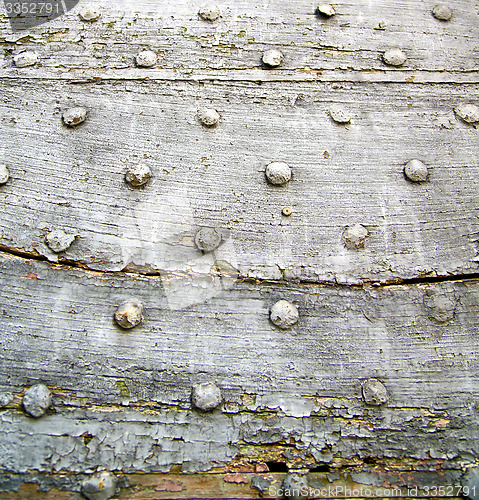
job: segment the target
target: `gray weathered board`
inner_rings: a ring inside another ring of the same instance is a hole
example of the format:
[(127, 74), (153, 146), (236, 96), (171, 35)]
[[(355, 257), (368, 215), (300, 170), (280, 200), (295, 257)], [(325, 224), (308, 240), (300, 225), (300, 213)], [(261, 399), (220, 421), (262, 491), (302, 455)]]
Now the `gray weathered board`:
[[(478, 460), (479, 181), (478, 130), (455, 115), (454, 108), (465, 102), (479, 104), (479, 4), (470, 0), (452, 1), (453, 19), (445, 23), (430, 15), (435, 2), (362, 0), (334, 3), (337, 14), (329, 20), (316, 15), (313, 1), (223, 2), (221, 19), (211, 24), (198, 18), (198, 1), (98, 1), (103, 17), (87, 24), (77, 16), (85, 1), (65, 15), (35, 28), (13, 33), (7, 16), (0, 17), (0, 98), (1, 162), (7, 164), (12, 178), (0, 190), (2, 213), (0, 229), (0, 392), (13, 392), (13, 400), (0, 411), (0, 498), (79, 499), (79, 482), (93, 470), (112, 470), (120, 479), (120, 498), (256, 498), (260, 491), (251, 487), (253, 473), (279, 485), (285, 470), (313, 471), (309, 480), (396, 487), (459, 485), (461, 474)], [(39, 420), (25, 415), (21, 402), (25, 387), (44, 382), (54, 394), (53, 407)], [(214, 380), (221, 387), (225, 404), (210, 414), (192, 409), (190, 395), (193, 384)], [(144, 323), (128, 332), (113, 322), (115, 307), (130, 297), (143, 302)], [(270, 307), (281, 297), (297, 304), (300, 321), (289, 330), (279, 330), (269, 320)], [(220, 229), (225, 241), (214, 253), (203, 255), (194, 246), (195, 231), (204, 226)], [(361, 396), (361, 383), (371, 378), (381, 379), (388, 391), (389, 402), (379, 407), (366, 405)], [(270, 161), (287, 161), (294, 175), (286, 187), (271, 186), (263, 173)], [(50, 252), (44, 237), (56, 228), (77, 235), (73, 245), (61, 255)], [(124, 182), (126, 168), (143, 162), (153, 175), (147, 186), (134, 190)], [(364, 248), (355, 251), (344, 246), (344, 229), (358, 222), (370, 231)], [(429, 168), (428, 182), (415, 184), (404, 178), (403, 167), (411, 158), (423, 161)], [(75, 104), (88, 108), (87, 122), (71, 130), (62, 124), (61, 113)], [(200, 125), (195, 114), (201, 106), (215, 107), (222, 117), (219, 126), (211, 130)], [(353, 114), (350, 125), (338, 125), (328, 115), (332, 103), (343, 103)], [(400, 46), (409, 59), (400, 69), (383, 64), (383, 52)], [(136, 68), (135, 55), (145, 48), (160, 54), (157, 68)], [(261, 66), (262, 51), (280, 48), (285, 62), (275, 70)], [(23, 50), (35, 50), (40, 60), (34, 67), (16, 68), (11, 59)], [(182, 479), (181, 472), (198, 473), (191, 479)], [(292, 207), (292, 216), (281, 215), (283, 207)]]

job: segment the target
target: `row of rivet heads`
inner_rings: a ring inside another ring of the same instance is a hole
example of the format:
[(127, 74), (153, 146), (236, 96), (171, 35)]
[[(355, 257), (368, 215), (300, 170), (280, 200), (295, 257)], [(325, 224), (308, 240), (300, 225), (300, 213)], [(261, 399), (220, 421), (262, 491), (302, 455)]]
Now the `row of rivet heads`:
[[(286, 162), (274, 161), (267, 165), (265, 172), (265, 177), (270, 184), (276, 186), (282, 186), (290, 182), (292, 175), (291, 167)], [(347, 228), (343, 235), (343, 241), (346, 248), (355, 250), (363, 248), (369, 233), (365, 227), (360, 224), (356, 224)], [(214, 229), (203, 228), (196, 235), (195, 242), (198, 249), (204, 252), (210, 252), (218, 248), (222, 241), (222, 235)], [(134, 188), (145, 186), (151, 178), (151, 170), (147, 165), (139, 164), (129, 167), (125, 174), (125, 181)], [(52, 252), (60, 253), (68, 249), (75, 239), (75, 235), (67, 234), (59, 229), (47, 234), (46, 241)], [(421, 160), (413, 159), (406, 163), (404, 170), (405, 178), (414, 183), (422, 183), (428, 180), (428, 168)], [(83, 107), (74, 107), (63, 112), (62, 118), (65, 125), (73, 128), (83, 123), (87, 117), (87, 109)], [(479, 121), (479, 108), (473, 104), (463, 103), (454, 109), (455, 113), (465, 122), (473, 125)], [(197, 114), (198, 119), (205, 127), (214, 128), (219, 124), (221, 118), (219, 113), (213, 108), (201, 108)], [(333, 104), (330, 108), (330, 116), (336, 122), (342, 125), (351, 123), (351, 112), (341, 104)], [(0, 164), (0, 185), (6, 184), (10, 176), (8, 168), (5, 164)], [(287, 206), (282, 209), (283, 216), (291, 216), (292, 208)]]
[[(384, 52), (382, 58), (384, 63), (391, 66), (402, 66), (407, 61), (407, 57), (400, 48), (393, 48)], [(38, 56), (36, 52), (30, 51), (24, 51), (14, 56), (13, 60), (16, 67), (22, 68), (35, 65), (38, 61)], [(199, 11), (199, 15), (203, 20), (213, 22), (217, 20), (221, 17), (221, 9), (215, 4), (209, 3), (202, 6)], [(150, 50), (144, 50), (136, 56), (136, 64), (140, 67), (153, 67), (157, 65), (158, 61), (158, 54)], [(279, 50), (273, 49), (265, 51), (262, 57), (263, 64), (268, 67), (279, 67), (285, 58)], [(432, 13), (436, 18), (442, 21), (449, 21), (452, 17), (452, 11), (448, 6), (441, 4), (433, 8)], [(80, 17), (83, 21), (92, 22), (98, 20), (101, 14), (97, 7), (86, 7), (80, 13)], [(336, 13), (335, 8), (329, 4), (320, 4), (316, 10), (319, 15), (325, 17), (333, 17)]]
[[(46, 385), (39, 383), (32, 386), (25, 390), (22, 400), (23, 407), (27, 414), (35, 418), (39, 418), (45, 415), (47, 411), (52, 405), (52, 393)], [(203, 412), (210, 412), (221, 406), (224, 400), (221, 390), (215, 382), (207, 382), (194, 385), (191, 392), (191, 403), (194, 408)], [(381, 406), (388, 402), (388, 395), (387, 390), (383, 383), (375, 378), (371, 378), (364, 381), (361, 387), (361, 396), (365, 403), (372, 406)], [(13, 395), (10, 393), (3, 393), (0, 397), (0, 407), (6, 408), (13, 400)]]

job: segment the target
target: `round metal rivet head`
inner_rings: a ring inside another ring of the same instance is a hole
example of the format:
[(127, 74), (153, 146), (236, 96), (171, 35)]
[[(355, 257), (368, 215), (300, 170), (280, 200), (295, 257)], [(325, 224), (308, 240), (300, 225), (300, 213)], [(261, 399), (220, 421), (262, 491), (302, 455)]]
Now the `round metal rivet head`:
[(404, 169), (404, 173), (409, 180), (413, 182), (426, 182), (428, 174), (428, 169), (425, 164), (418, 160), (414, 159), (414, 160), (409, 161), (406, 165)]
[(433, 16), (439, 20), (448, 21), (452, 18), (452, 10), (446, 5), (442, 4), (438, 4), (433, 8), (432, 12)]
[(362, 386), (362, 396), (366, 404), (375, 406), (379, 406), (383, 404), (387, 403), (388, 399), (387, 389), (378, 379), (373, 378), (365, 381)]
[(136, 56), (136, 62), (137, 66), (142, 67), (152, 67), (156, 65), (158, 61), (158, 54), (150, 50), (145, 50), (141, 52)]
[(351, 114), (349, 110), (345, 106), (341, 104), (332, 104), (329, 111), (331, 118), (336, 122), (342, 124), (350, 123), (351, 119)]
[(395, 66), (401, 66), (406, 62), (407, 58), (405, 54), (398, 48), (394, 48), (387, 51), (383, 54), (383, 60), (385, 64)]
[(424, 304), (428, 312), (428, 316), (440, 323), (444, 323), (453, 320), (455, 313), (456, 303), (453, 297), (450, 297), (434, 290), (427, 290), (427, 291), (424, 297)]
[(79, 13), (80, 19), (87, 22), (91, 22), (95, 21), (99, 19), (101, 15), (101, 12), (99, 8), (95, 6), (91, 5), (83, 8), (82, 9)]
[(195, 236), (194, 241), (197, 248), (204, 253), (208, 253), (214, 251), (219, 247), (222, 242), (222, 236), (219, 231), (213, 228), (204, 227), (198, 230)]
[(283, 162), (273, 162), (266, 166), (265, 174), (267, 179), (271, 184), (276, 185), (281, 185), (285, 184), (290, 181), (292, 175), (290, 166)]
[(337, 13), (332, 5), (323, 3), (324, 4), (319, 4), (317, 8), (317, 13), (322, 16), (327, 17), (331, 17), (335, 15)]
[(272, 67), (276, 67), (280, 65), (282, 63), (283, 59), (283, 55), (279, 50), (273, 49), (272, 49), (265, 51), (263, 54), (262, 60), (265, 65)]
[(207, 127), (213, 127), (219, 124), (220, 119), (220, 115), (215, 109), (209, 108), (200, 108), (197, 113), (197, 117), (202, 124)]
[(63, 121), (67, 126), (74, 127), (84, 122), (87, 116), (87, 109), (83, 107), (75, 107), (67, 110), (63, 113), (62, 118), (63, 116)]
[(144, 185), (150, 180), (151, 176), (151, 172), (149, 166), (142, 164), (132, 166), (127, 170), (125, 175), (125, 179), (127, 183), (134, 187), (139, 187)]
[(207, 2), (201, 6), (198, 13), (200, 17), (204, 20), (212, 22), (217, 20), (221, 15), (221, 11), (219, 7), (215, 3), (211, 2)]
[(270, 311), (270, 319), (273, 324), (278, 327), (282, 329), (287, 329), (291, 327), (296, 324), (299, 318), (299, 313), (297, 307), (292, 303), (286, 300), (281, 299), (273, 305)]
[(117, 324), (121, 327), (125, 329), (130, 329), (135, 327), (140, 324), (143, 320), (143, 306), (137, 301), (127, 301), (122, 303), (115, 312), (114, 317)]
[(456, 107), (454, 111), (455, 111), (456, 115), (460, 117), (464, 121), (470, 124), (474, 123), (479, 122), (479, 108), (473, 104), (465, 103)]
[(58, 253), (62, 252), (68, 249), (71, 245), (75, 239), (76, 235), (68, 234), (61, 230), (54, 230), (49, 233), (46, 237), (46, 242), (48, 246), (53, 252)]
[(35, 65), (38, 61), (38, 56), (35, 52), (29, 51), (24, 51), (14, 56), (13, 60), (16, 67), (22, 68)]
[(465, 496), (471, 500), (479, 500), (479, 467), (472, 467), (467, 470), (461, 479), (461, 484), (463, 488), (462, 492)]
[(213, 382), (204, 383), (195, 385), (192, 390), (191, 398), (193, 406), (198, 409), (205, 412), (211, 411), (220, 406), (223, 400), (220, 388)]
[(11, 393), (7, 392), (8, 393), (1, 393), (0, 396), (0, 407), (4, 408), (5, 407), (13, 400), (13, 396)]
[(47, 386), (43, 384), (35, 384), (25, 391), (22, 402), (26, 412), (36, 418), (43, 416), (52, 403), (52, 395)]
[(81, 493), (89, 500), (107, 500), (115, 496), (116, 492), (117, 480), (113, 473), (105, 471), (97, 473), (84, 480), (81, 485)]
[(10, 174), (8, 169), (5, 164), (0, 164), (0, 185), (6, 184), (8, 182)]
[(282, 215), (287, 216), (291, 216), (293, 211), (291, 207), (287, 206), (282, 208)]
[(345, 247), (349, 249), (355, 250), (359, 249), (364, 248), (366, 240), (369, 234), (368, 230), (360, 224), (355, 224), (355, 225), (348, 227), (343, 234), (344, 242)]
[(306, 476), (300, 476), (296, 474), (292, 474), (287, 476), (286, 476), (282, 483), (282, 487), (283, 493), (284, 498), (292, 500), (308, 500), (308, 482)]

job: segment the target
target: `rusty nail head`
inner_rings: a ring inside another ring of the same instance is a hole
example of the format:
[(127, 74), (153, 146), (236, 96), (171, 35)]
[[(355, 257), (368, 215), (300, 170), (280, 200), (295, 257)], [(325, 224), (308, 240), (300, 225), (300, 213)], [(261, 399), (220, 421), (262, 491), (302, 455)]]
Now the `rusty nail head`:
[(355, 224), (355, 225), (347, 227), (343, 234), (344, 242), (345, 247), (349, 249), (356, 250), (362, 248), (364, 248), (366, 239), (369, 234), (368, 230), (360, 224)]
[(212, 382), (208, 382), (195, 385), (192, 390), (191, 398), (193, 406), (198, 409), (205, 412), (211, 411), (220, 406), (223, 400), (220, 388), (216, 384)]
[(81, 20), (88, 22), (93, 22), (99, 19), (101, 15), (101, 12), (99, 8), (95, 6), (91, 5), (84, 7), (79, 13)]
[(290, 181), (292, 175), (290, 166), (283, 162), (273, 162), (267, 165), (265, 172), (266, 177), (269, 182), (274, 185), (281, 185), (285, 184)]
[(329, 112), (332, 119), (336, 122), (341, 124), (345, 124), (351, 122), (351, 114), (349, 110), (343, 105), (338, 103), (335, 103), (331, 105)]
[(362, 396), (366, 404), (377, 406), (387, 403), (388, 399), (387, 389), (380, 381), (374, 378), (372, 378), (365, 381), (362, 385)]
[(215, 109), (209, 108), (200, 108), (197, 113), (197, 117), (202, 124), (207, 127), (214, 127), (219, 123), (220, 119), (220, 115)]
[(74, 241), (76, 237), (76, 235), (66, 233), (62, 230), (54, 230), (47, 234), (46, 238), (46, 242), (48, 246), (52, 251), (56, 253), (60, 253), (68, 249)]
[(467, 103), (463, 103), (456, 107), (454, 111), (455, 111), (456, 115), (460, 117), (464, 121), (469, 124), (479, 122), (479, 108), (473, 104)]
[(291, 215), (293, 211), (291, 207), (287, 206), (282, 208), (282, 215), (286, 216), (290, 216)]
[(195, 236), (194, 241), (197, 248), (204, 253), (209, 253), (215, 250), (219, 247), (222, 242), (222, 236), (220, 232), (214, 228), (203, 227), (198, 230)]
[(0, 164), (0, 185), (5, 184), (8, 182), (10, 174), (8, 169), (5, 164)]
[(386, 51), (383, 55), (383, 60), (385, 64), (393, 66), (401, 66), (406, 62), (407, 58), (405, 54), (398, 48), (394, 48)]
[(448, 6), (444, 4), (439, 4), (435, 6), (434, 7), (432, 11), (433, 16), (439, 20), (445, 21), (449, 21), (452, 17), (452, 11), (449, 6)]
[(22, 68), (35, 65), (38, 61), (38, 56), (35, 52), (31, 51), (24, 51), (14, 56), (13, 60), (16, 67)]
[(333, 6), (330, 4), (323, 3), (318, 5), (317, 10), (318, 14), (325, 17), (330, 17), (335, 16), (336, 12)]
[(129, 167), (125, 174), (125, 181), (133, 187), (139, 187), (144, 185), (150, 180), (151, 174), (150, 168), (146, 165), (142, 164), (140, 164)]
[(283, 55), (279, 50), (273, 49), (269, 49), (263, 53), (262, 60), (264, 64), (270, 67), (276, 67), (280, 65), (283, 60)]
[(121, 327), (125, 329), (130, 329), (135, 327), (140, 324), (143, 320), (143, 306), (139, 301), (133, 300), (123, 302), (115, 312), (114, 317), (117, 324)]
[(203, 20), (212, 22), (217, 20), (221, 15), (221, 11), (219, 7), (215, 3), (211, 2), (207, 2), (200, 7), (198, 14)]
[(270, 311), (270, 319), (273, 324), (278, 327), (282, 329), (287, 329), (291, 327), (296, 324), (299, 318), (299, 313), (297, 307), (292, 303), (286, 300), (282, 299), (275, 303), (272, 307)]
[(22, 402), (26, 412), (36, 418), (43, 416), (52, 403), (52, 394), (46, 385), (42, 384), (35, 384), (25, 391)]
[(136, 58), (136, 62), (137, 66), (142, 67), (152, 67), (156, 65), (158, 61), (158, 54), (150, 50), (144, 50), (137, 54)]
[(413, 182), (419, 183), (420, 182), (424, 182), (427, 180), (428, 172), (428, 168), (424, 163), (419, 160), (413, 159), (407, 163), (404, 169), (404, 173), (407, 178), (408, 179)]
[(81, 493), (89, 500), (108, 500), (116, 495), (117, 479), (115, 475), (107, 471), (103, 471), (90, 476), (81, 483)]
[(84, 122), (87, 116), (87, 109), (84, 107), (73, 107), (63, 112), (63, 121), (67, 126), (74, 127)]

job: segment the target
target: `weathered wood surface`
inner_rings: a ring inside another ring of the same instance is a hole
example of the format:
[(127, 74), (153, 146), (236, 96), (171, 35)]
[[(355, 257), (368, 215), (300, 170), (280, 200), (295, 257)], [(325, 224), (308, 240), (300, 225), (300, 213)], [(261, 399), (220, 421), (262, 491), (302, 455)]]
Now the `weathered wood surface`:
[[(244, 276), (277, 279), (284, 277), (343, 283), (472, 273), (478, 270), (479, 221), (477, 217), (479, 172), (477, 130), (456, 118), (452, 108), (468, 98), (467, 88), (450, 85), (341, 85), (296, 83), (217, 85), (133, 83), (79, 86), (18, 80), (16, 85), (3, 85), (4, 102), (0, 109), (3, 119), (4, 157), (13, 178), (0, 191), (4, 214), (1, 242), (8, 247), (22, 249), (57, 259), (45, 244), (45, 234), (57, 228), (80, 236), (63, 257), (94, 269), (118, 271), (133, 265), (145, 272), (178, 271), (212, 266), (211, 256), (201, 256), (192, 243), (194, 235), (200, 226), (216, 227), (230, 235), (214, 256), (230, 263)], [(284, 188), (268, 185), (263, 171), (270, 161), (285, 161), (291, 165), (294, 179)], [(152, 183), (138, 191), (127, 187), (123, 175), (128, 165), (145, 162), (153, 172)], [(346, 227), (354, 223), (361, 223), (371, 232), (365, 248), (355, 252), (344, 247), (342, 236)], [(91, 111), (86, 123), (72, 131), (62, 125), (60, 111), (74, 104), (84, 105)], [(429, 181), (419, 185), (407, 181), (402, 171), (406, 162), (417, 157), (429, 166)], [(213, 105), (223, 118), (217, 130), (204, 129), (195, 117), (200, 105)], [(331, 103), (344, 103), (353, 113), (352, 125), (338, 126), (327, 114)], [(280, 214), (283, 206), (291, 206), (294, 214), (288, 218)]]
[[(399, 458), (407, 448), (408, 457), (451, 459), (477, 454), (472, 436), (478, 431), (474, 394), (478, 391), (477, 335), (478, 281), (371, 288), (260, 285), (242, 282), (203, 303), (179, 311), (169, 310), (161, 278), (52, 268), (50, 264), (2, 256), (1, 329), (4, 333), (2, 371), (7, 374), (1, 387), (20, 396), (25, 386), (39, 380), (51, 387), (55, 395), (54, 411), (44, 419), (33, 420), (16, 411), (0, 415), (3, 421), (2, 449), (10, 450), (2, 465), (10, 470), (68, 470), (85, 472), (97, 464), (115, 470), (169, 471), (173, 463), (193, 472), (228, 463), (237, 455), (240, 443), (256, 445), (280, 443), (294, 436), (298, 453), (306, 450), (312, 464), (356, 457)], [(216, 379), (225, 396), (225, 409), (206, 416), (191, 410), (190, 393), (193, 384)], [(146, 315), (143, 325), (125, 333), (112, 322), (116, 305), (133, 295), (144, 303)], [(301, 321), (289, 331), (279, 330), (268, 321), (269, 307), (281, 297), (297, 303)], [(389, 392), (388, 408), (377, 409), (363, 405), (360, 384), (372, 376), (383, 380)], [(442, 323), (435, 320), (435, 300), (443, 295), (455, 309), (452, 320)], [(85, 431), (97, 437), (97, 441), (82, 442)], [(21, 453), (12, 443), (19, 439), (23, 444)], [(18, 409), (20, 399), (15, 399), (8, 407)], [(28, 445), (28, 435), (37, 437)]]
[(398, 1), (394, 0), (342, 2), (336, 4), (337, 15), (328, 20), (315, 15), (315, 4), (309, 0), (254, 3), (248, 0), (222, 3), (223, 16), (218, 22), (208, 23), (198, 17), (198, 8), (203, 2), (184, 0), (173, 2), (159, 2), (155, 0), (127, 1), (111, 3), (105, 0), (94, 3), (102, 9), (102, 17), (97, 23), (83, 23), (78, 16), (79, 6), (65, 16), (37, 28), (12, 34), (8, 19), (4, 18), (0, 26), (0, 34), (6, 49), (2, 72), (5, 76), (19, 71), (11, 67), (11, 54), (25, 48), (37, 50), (42, 63), (36, 70), (27, 69), (19, 72), (36, 75), (69, 74), (70, 79), (80, 69), (114, 70), (115, 79), (126, 69), (135, 67), (134, 59), (139, 50), (148, 48), (160, 54), (159, 68), (181, 72), (205, 72), (229, 70), (249, 70), (261, 67), (261, 52), (272, 47), (279, 48), (286, 56), (279, 73), (331, 70), (392, 70), (382, 63), (382, 53), (393, 47), (401, 47), (409, 59), (403, 68), (423, 72), (442, 72), (442, 78), (449, 78), (445, 71), (477, 74), (478, 13), (470, 0), (454, 0), (454, 18), (449, 22), (441, 22), (430, 14), (436, 2)]
[[(360, 1), (336, 4), (337, 16), (327, 20), (317, 16), (310, 1), (223, 4), (223, 16), (216, 24), (201, 21), (197, 13), (200, 2), (99, 2), (103, 17), (96, 23), (81, 23), (77, 8), (50, 23), (14, 34), (6, 17), (0, 18), (1, 162), (8, 165), (12, 177), (0, 190), (2, 221), (0, 227), (0, 392), (13, 392), (13, 400), (0, 411), (0, 498), (79, 498), (79, 481), (96, 469), (110, 469), (122, 476), (120, 498), (256, 498), (250, 482), (229, 483), (221, 473), (260, 473), (278, 485), (283, 477), (274, 471), (330, 469), (326, 478), (310, 474), (311, 481), (403, 487), (459, 484), (461, 473), (477, 460), (479, 366), (477, 343), (479, 243), (477, 129), (456, 117), (454, 108), (464, 102), (478, 103), (478, 11), (469, 0), (453, 2), (453, 20), (442, 23), (430, 14), (435, 2)], [(192, 385), (214, 379), (223, 391), (224, 406), (207, 415), (194, 410), (189, 399)], [(20, 405), (26, 386), (43, 382), (53, 391), (53, 406), (42, 419), (29, 418)], [(145, 305), (145, 322), (127, 333), (114, 325), (113, 314), (119, 303), (134, 296)], [(296, 303), (301, 319), (291, 330), (281, 331), (269, 322), (269, 309), (281, 297)], [(226, 240), (213, 254), (201, 255), (192, 239), (201, 226), (220, 228)], [(372, 408), (361, 399), (361, 383), (374, 376), (386, 384), (388, 404)], [(287, 187), (273, 187), (265, 181), (264, 166), (274, 160), (290, 163), (294, 175)], [(154, 175), (146, 188), (132, 189), (123, 182), (126, 166), (147, 163)], [(74, 244), (60, 256), (49, 251), (44, 236), (56, 228), (78, 235)], [(346, 249), (341, 238), (347, 225), (361, 223), (370, 231), (364, 250)], [(404, 164), (415, 157), (429, 166), (429, 181), (416, 185), (404, 179)], [(61, 112), (74, 104), (88, 107), (87, 122), (72, 130), (62, 125)], [(202, 128), (195, 115), (200, 106), (213, 106), (222, 116), (217, 129)], [(409, 59), (402, 68), (386, 67), (380, 56), (390, 47), (401, 47)], [(342, 127), (331, 120), (329, 110), (332, 103), (343, 103), (352, 112), (351, 124)], [(145, 47), (159, 52), (157, 68), (137, 68), (133, 57)], [(12, 57), (25, 49), (37, 51), (40, 63), (27, 69), (12, 66)], [(262, 51), (278, 47), (286, 58), (277, 70), (261, 67)], [(188, 479), (176, 473), (214, 471)], [(293, 208), (290, 218), (280, 214), (285, 205)]]

